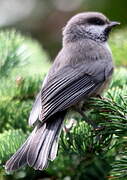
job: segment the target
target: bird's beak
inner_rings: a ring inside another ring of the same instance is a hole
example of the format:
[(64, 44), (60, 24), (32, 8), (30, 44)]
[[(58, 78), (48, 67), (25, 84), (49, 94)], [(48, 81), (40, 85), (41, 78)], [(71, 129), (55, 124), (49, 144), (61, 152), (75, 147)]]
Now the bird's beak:
[(119, 23), (121, 22), (111, 21), (108, 26), (108, 27), (112, 29), (114, 27), (121, 24)]
[(110, 21), (108, 25), (106, 26), (105, 33), (107, 33), (107, 36), (112, 29), (113, 28), (118, 25), (120, 25), (120, 23), (115, 21)]

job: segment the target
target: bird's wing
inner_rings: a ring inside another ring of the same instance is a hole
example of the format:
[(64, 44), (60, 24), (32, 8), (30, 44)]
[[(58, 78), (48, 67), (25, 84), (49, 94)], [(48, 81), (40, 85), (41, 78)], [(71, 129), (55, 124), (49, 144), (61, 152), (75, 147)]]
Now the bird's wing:
[[(31, 126), (36, 122), (39, 117), (39, 116), (41, 113), (42, 106), (41, 103), (41, 90), (37, 95), (34, 103), (31, 111), (29, 116), (29, 120), (28, 121), (30, 126)], [(47, 76), (46, 76), (43, 82), (42, 87), (42, 89), (45, 84), (47, 80)]]
[(38, 118), (40, 113), (41, 113), (42, 106), (41, 105), (41, 92), (39, 92), (36, 98), (31, 111), (30, 113), (29, 120), (29, 124), (30, 126), (34, 124)]
[[(41, 92), (41, 96), (42, 108), (40, 119), (42, 120), (46, 120), (51, 117), (51, 116), (57, 112), (62, 111), (66, 109), (72, 105), (78, 102), (83, 98), (87, 97), (91, 94), (95, 92), (94, 91), (101, 86), (107, 77), (111, 72), (113, 68), (109, 66), (109, 67), (106, 67), (107, 66), (105, 62), (101, 62), (101, 63), (98, 61), (93, 64), (89, 62), (88, 65), (84, 64), (76, 65), (75, 67), (67, 66), (63, 68), (53, 76), (52, 76), (48, 82), (43, 88)], [(107, 69), (107, 68), (108, 68), (108, 72)]]

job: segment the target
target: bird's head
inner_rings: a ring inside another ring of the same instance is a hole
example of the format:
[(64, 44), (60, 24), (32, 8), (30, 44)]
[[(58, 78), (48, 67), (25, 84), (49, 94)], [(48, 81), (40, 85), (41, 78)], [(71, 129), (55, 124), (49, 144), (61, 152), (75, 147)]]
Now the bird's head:
[(74, 16), (68, 21), (66, 26), (65, 27), (63, 31), (63, 41), (68, 42), (73, 42), (82, 39), (89, 39), (93, 40), (97, 42), (106, 42), (108, 39), (109, 34), (113, 27), (120, 24), (119, 22), (111, 21), (104, 15), (102, 13), (94, 12), (87, 12), (83, 13), (80, 13)]

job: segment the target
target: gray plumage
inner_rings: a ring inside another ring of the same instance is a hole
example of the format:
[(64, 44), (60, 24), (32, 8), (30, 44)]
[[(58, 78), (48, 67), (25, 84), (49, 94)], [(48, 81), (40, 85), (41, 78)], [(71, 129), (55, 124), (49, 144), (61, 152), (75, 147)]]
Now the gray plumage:
[(24, 144), (21, 147), (7, 162), (5, 166), (7, 171), (12, 171), (17, 169), (26, 164), (27, 164), (35, 169), (41, 170), (47, 167), (49, 160), (53, 160), (56, 158), (58, 146), (58, 142), (62, 127), (64, 118), (68, 109), (73, 106), (77, 104), (81, 101), (84, 101), (90, 97), (100, 95), (106, 87), (111, 78), (113, 71), (112, 55), (107, 43), (108, 36), (111, 29), (119, 23), (114, 22), (110, 22), (103, 14), (94, 12), (89, 12), (87, 13), (81, 13), (73, 17), (68, 22), (64, 29), (63, 34), (63, 47), (56, 58), (44, 82), (40, 92), (37, 97), (33, 106), (29, 119), (29, 124), (32, 125), (36, 124), (35, 128)]
[(31, 112), (30, 111), (29, 121), (28, 121), (30, 126), (31, 126), (35, 123), (38, 118), (38, 117), (41, 112), (41, 93), (39, 92), (37, 96), (33, 106)]
[[(9, 167), (9, 169), (7, 168), (7, 171), (13, 171), (26, 164), (27, 164), (35, 169), (39, 169), (40, 170), (46, 168), (48, 163), (48, 159), (53, 160), (56, 158), (57, 150), (56, 148), (58, 147), (58, 140), (63, 123), (64, 115), (65, 117), (65, 112), (60, 113), (62, 114), (57, 114), (50, 120), (45, 123), (39, 123), (35, 128), (26, 141), (17, 152), (13, 155), (9, 161), (7, 161), (6, 166), (7, 167)], [(55, 148), (54, 146), (55, 144)]]

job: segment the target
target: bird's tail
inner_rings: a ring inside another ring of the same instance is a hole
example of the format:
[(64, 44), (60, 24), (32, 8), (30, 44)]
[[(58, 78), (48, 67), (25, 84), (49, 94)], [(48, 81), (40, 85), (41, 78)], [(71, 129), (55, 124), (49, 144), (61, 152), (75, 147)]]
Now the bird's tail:
[(41, 170), (47, 167), (48, 163), (48, 160), (53, 160), (56, 158), (58, 146), (58, 141), (62, 127), (65, 114), (59, 113), (61, 114), (57, 114), (48, 121), (44, 122), (43, 124), (41, 123), (37, 125), (30, 135), (26, 141), (16, 153), (6, 162), (5, 169), (8, 171), (13, 171), (20, 168), (22, 166), (26, 164), (27, 164), (37, 170)]

